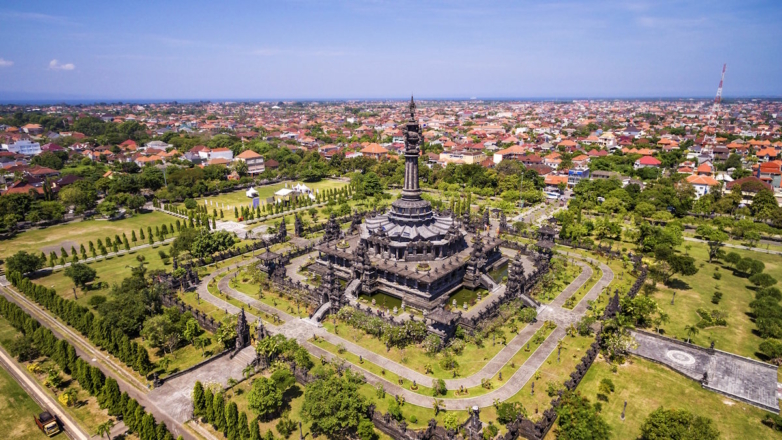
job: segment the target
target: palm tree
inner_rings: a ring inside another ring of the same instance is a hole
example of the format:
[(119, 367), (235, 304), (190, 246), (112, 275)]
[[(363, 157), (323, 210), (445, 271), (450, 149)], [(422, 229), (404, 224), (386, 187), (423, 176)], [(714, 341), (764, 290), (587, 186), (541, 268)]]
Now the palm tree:
[(242, 372), (244, 377), (247, 379), (254, 374), (255, 370), (254, 366), (251, 364), (244, 368)]
[(162, 367), (164, 372), (167, 370), (171, 362), (171, 360), (168, 356), (164, 356), (164, 357), (158, 360), (158, 364)]
[(687, 342), (690, 343), (690, 341), (691, 337), (698, 334), (699, 330), (697, 326), (693, 325), (688, 325), (684, 328), (687, 333), (688, 337)]
[(432, 406), (435, 412), (435, 415), (438, 415), (440, 410), (444, 408), (444, 405), (442, 400), (437, 399), (433, 399), (433, 403)]
[(98, 425), (97, 428), (97, 433), (101, 438), (104, 434), (106, 436), (108, 440), (111, 440), (111, 430), (114, 425), (114, 421), (110, 419), (105, 422)]

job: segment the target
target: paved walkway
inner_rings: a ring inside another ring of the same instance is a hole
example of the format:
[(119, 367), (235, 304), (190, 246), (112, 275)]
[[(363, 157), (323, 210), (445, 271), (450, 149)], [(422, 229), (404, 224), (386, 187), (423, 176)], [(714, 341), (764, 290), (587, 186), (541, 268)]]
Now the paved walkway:
[[(138, 250), (173, 242), (176, 237), (171, 237), (161, 241), (156, 241), (153, 245), (147, 244), (131, 247), (130, 250), (120, 250), (117, 252), (110, 252), (105, 255), (96, 255), (98, 256), (79, 260), (78, 263), (86, 263), (99, 261), (116, 256), (124, 255)], [(68, 262), (62, 265), (57, 265), (40, 269), (35, 272), (44, 272), (57, 270), (68, 267), (73, 263)]]
[(638, 348), (630, 351), (639, 356), (667, 366), (693, 380), (702, 381), (704, 373), (707, 373), (708, 383), (704, 383), (703, 387), (778, 414), (779, 410), (777, 395), (777, 367), (769, 364), (718, 350), (710, 350), (691, 344), (646, 332), (632, 332), (638, 344)]
[[(763, 253), (777, 255), (782, 255), (782, 251), (780, 251), (755, 247), (750, 247), (741, 245), (737, 245), (728, 243), (724, 243), (724, 247), (736, 249), (746, 250)], [(687, 241), (702, 243), (709, 243), (705, 240), (699, 239), (694, 237), (684, 236), (684, 240)]]
[[(600, 263), (603, 275), (573, 310), (562, 309), (560, 305), (586, 283), (593, 269), (581, 262), (583, 270), (581, 275), (562, 291), (556, 305), (552, 303), (541, 309), (537, 322), (527, 326), (478, 372), (468, 377), (445, 380), (447, 389), (457, 389), (462, 386), (469, 388), (479, 386), (482, 378), (492, 378), (518, 351), (522, 349), (547, 319), (558, 323), (558, 328), (537, 348), (523, 365), (499, 388), (481, 396), (461, 399), (444, 399), (448, 409), (467, 409), (475, 405), (486, 407), (492, 405), (495, 399), (508, 399), (517, 393), (529, 380), (556, 348), (557, 342), (565, 336), (566, 328), (585, 314), (588, 301), (597, 298), (605, 287), (613, 280), (614, 274), (607, 265)], [(237, 268), (248, 264), (255, 260), (248, 260), (219, 270), (204, 279), (197, 289), (201, 298), (232, 313), (237, 313), (240, 309), (210, 294), (206, 288), (207, 283), (218, 276), (222, 275), (219, 286), (222, 291), (227, 291), (235, 298), (269, 313), (277, 313), (284, 323), (278, 327), (269, 326), (270, 333), (281, 333), (289, 338), (295, 338), (314, 355), (332, 359), (334, 355), (308, 342), (315, 335), (335, 345), (343, 344), (348, 351), (386, 369), (409, 381), (414, 381), (428, 387), (433, 378), (416, 371), (311, 324), (259, 302), (227, 286), (229, 278), (224, 275)], [(351, 367), (362, 372), (373, 385), (382, 384), (388, 392), (405, 397), (406, 402), (425, 407), (431, 407), (432, 397), (422, 395), (401, 387), (350, 362)], [(255, 321), (258, 317), (246, 313), (249, 322)], [(577, 254), (567, 255), (580, 259), (588, 259)]]
[(232, 269), (225, 276), (219, 279), (218, 284), (218, 288), (220, 292), (225, 293), (238, 300), (255, 308), (263, 311), (271, 315), (276, 315), (285, 322), (298, 318), (291, 315), (281, 310), (268, 305), (242, 292), (238, 291), (230, 286), (231, 275), (238, 272)]
[(231, 378), (239, 382), (243, 377), (243, 370), (255, 359), (255, 349), (252, 345), (243, 349), (233, 358), (228, 355), (224, 355), (193, 370), (168, 380), (160, 387), (155, 389), (149, 393), (148, 397), (160, 407), (165, 409), (170, 415), (180, 423), (184, 423), (192, 418), (192, 391), (196, 381), (200, 381), (204, 384), (217, 383), (225, 387)]

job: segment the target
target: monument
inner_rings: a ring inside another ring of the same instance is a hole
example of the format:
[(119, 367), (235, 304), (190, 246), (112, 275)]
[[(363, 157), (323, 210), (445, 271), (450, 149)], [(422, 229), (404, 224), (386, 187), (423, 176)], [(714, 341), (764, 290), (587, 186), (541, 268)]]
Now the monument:
[(401, 196), (393, 202), (388, 213), (369, 213), (354, 235), (342, 236), (337, 228), (327, 225), (323, 244), (318, 247), (320, 267), (314, 270), (324, 273), (328, 264), (332, 264), (336, 275), (347, 281), (358, 280), (361, 292), (368, 294), (379, 292), (401, 299), (405, 304), (427, 312), (446, 304), (450, 294), (465, 286), (473, 289), (481, 287), (492, 288), (493, 283), (486, 273), (502, 259), (499, 249), (501, 242), (499, 238), (472, 232), (468, 223), (457, 222), (451, 212), (435, 212), (430, 202), (421, 197), (418, 164), (421, 153), (420, 146), (423, 141), (422, 129), (416, 118), (416, 105), (412, 98), (409, 105), (409, 117), (403, 129), (404, 141), (405, 178)]

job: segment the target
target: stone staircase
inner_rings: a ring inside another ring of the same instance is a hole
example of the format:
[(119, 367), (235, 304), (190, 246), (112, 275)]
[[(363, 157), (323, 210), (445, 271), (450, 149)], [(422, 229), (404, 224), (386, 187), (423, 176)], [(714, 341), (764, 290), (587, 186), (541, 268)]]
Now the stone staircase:
[(491, 292), (495, 291), (499, 286), (488, 274), (483, 273), (480, 277), (480, 283)]
[(256, 357), (256, 352), (254, 346), (248, 346), (241, 350), (233, 357), (233, 361), (237, 362), (243, 366), (243, 367), (253, 362)]
[(326, 302), (320, 306), (313, 316), (302, 320), (308, 323), (314, 325), (318, 327), (322, 327), (321, 321), (325, 315), (325, 313), (329, 310), (331, 306), (331, 302)]
[(360, 280), (354, 278), (347, 286), (345, 291), (345, 295), (350, 299), (357, 300), (359, 291), (361, 284)]

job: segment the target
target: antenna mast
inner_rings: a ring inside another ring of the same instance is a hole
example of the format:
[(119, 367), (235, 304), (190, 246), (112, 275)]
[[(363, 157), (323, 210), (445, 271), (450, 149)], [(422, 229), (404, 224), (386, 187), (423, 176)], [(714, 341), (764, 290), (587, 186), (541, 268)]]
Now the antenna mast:
[(724, 79), (725, 75), (726, 69), (727, 64), (725, 63), (722, 70), (721, 77), (717, 91), (711, 111), (709, 115), (709, 125), (714, 128), (714, 132), (712, 136), (705, 136), (705, 140), (710, 140), (716, 144), (716, 131), (717, 119), (721, 106)]
[(727, 64), (724, 64), (721, 75), (721, 79), (719, 83), (713, 106), (712, 112), (715, 117), (720, 108), (722, 97), (724, 80), (726, 69)]

